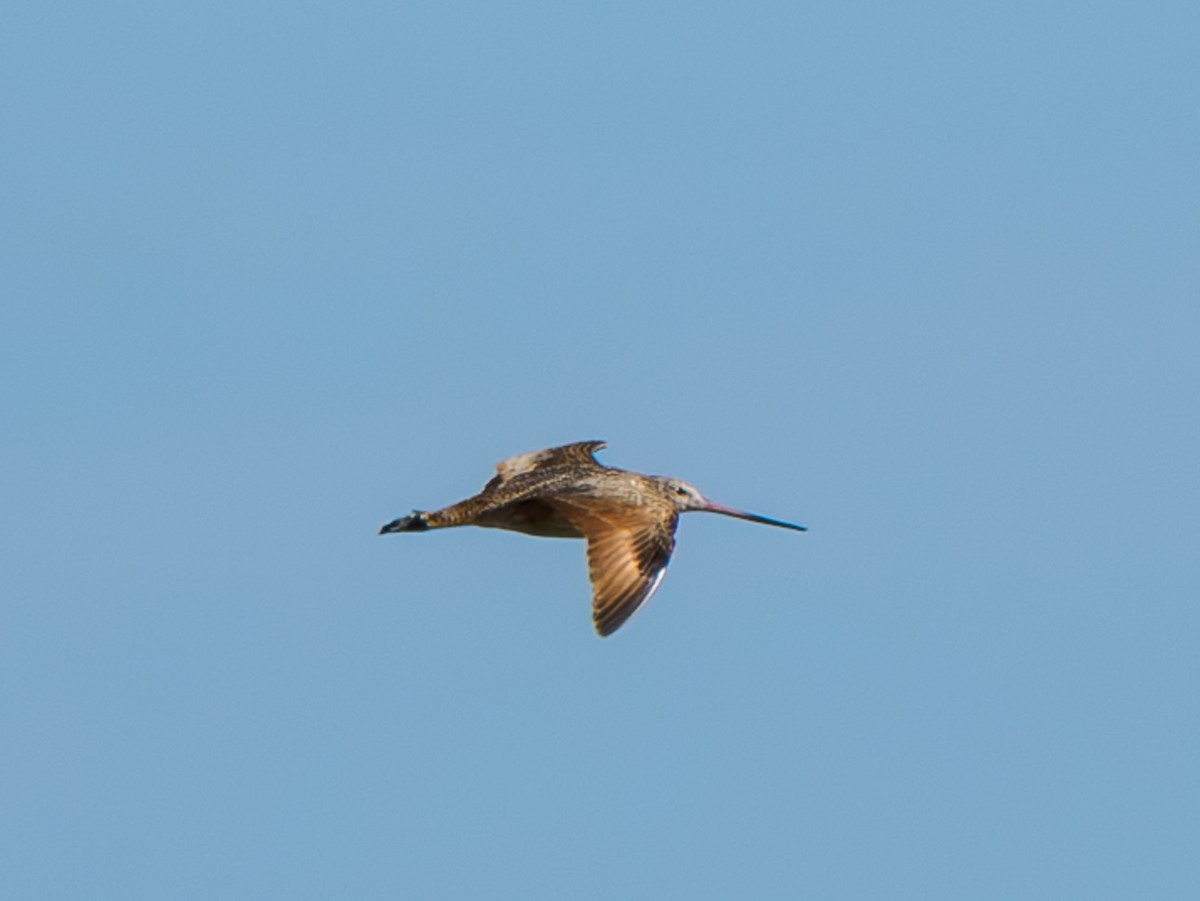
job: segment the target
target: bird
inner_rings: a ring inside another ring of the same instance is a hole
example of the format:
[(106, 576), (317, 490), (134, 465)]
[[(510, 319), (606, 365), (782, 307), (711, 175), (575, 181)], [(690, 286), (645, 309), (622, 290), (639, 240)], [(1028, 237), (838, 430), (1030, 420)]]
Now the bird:
[(593, 439), (516, 455), (498, 463), (494, 475), (479, 494), (436, 511), (415, 511), (382, 525), (379, 534), (415, 532), (470, 525), (510, 530), (538, 537), (585, 538), (592, 594), (593, 628), (602, 639), (616, 631), (651, 598), (661, 583), (675, 545), (675, 531), (681, 512), (710, 512), (797, 531), (807, 531), (806, 527), (731, 508), (706, 499), (693, 485), (675, 478), (642, 474), (603, 465), (594, 457), (607, 443)]

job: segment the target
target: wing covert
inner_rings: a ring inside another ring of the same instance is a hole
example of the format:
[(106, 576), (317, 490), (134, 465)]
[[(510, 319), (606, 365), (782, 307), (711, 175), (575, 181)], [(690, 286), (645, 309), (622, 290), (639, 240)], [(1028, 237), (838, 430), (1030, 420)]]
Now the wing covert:
[(606, 441), (592, 440), (529, 452), (508, 458), (497, 464), (496, 469), (497, 474), (488, 483), (484, 490), (492, 490), (517, 475), (540, 468), (566, 465), (601, 466), (593, 455), (606, 446)]

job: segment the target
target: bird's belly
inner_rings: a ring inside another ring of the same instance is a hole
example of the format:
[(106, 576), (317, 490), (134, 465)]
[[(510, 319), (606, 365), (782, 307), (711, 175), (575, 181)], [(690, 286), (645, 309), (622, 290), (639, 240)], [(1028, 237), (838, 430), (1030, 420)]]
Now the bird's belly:
[(583, 534), (562, 514), (552, 506), (538, 501), (524, 501), (513, 504), (506, 505), (487, 511), (476, 519), (475, 524), (482, 527), (506, 529), (540, 537), (583, 538)]

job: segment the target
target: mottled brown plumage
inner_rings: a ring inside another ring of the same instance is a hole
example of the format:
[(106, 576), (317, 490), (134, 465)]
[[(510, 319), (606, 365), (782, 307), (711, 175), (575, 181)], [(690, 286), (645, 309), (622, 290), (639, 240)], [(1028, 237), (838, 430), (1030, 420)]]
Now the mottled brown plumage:
[(497, 464), (497, 473), (478, 495), (437, 511), (418, 511), (384, 525), (381, 534), (471, 525), (512, 530), (542, 537), (586, 538), (588, 545), (589, 572), (593, 588), (593, 622), (598, 633), (605, 637), (617, 629), (652, 596), (662, 579), (674, 547), (674, 534), (680, 513), (690, 511), (715, 512), (766, 524), (804, 531), (804, 527), (728, 508), (705, 499), (695, 488), (677, 479), (643, 475), (601, 465), (593, 455), (606, 445), (600, 441), (588, 441), (518, 455)]

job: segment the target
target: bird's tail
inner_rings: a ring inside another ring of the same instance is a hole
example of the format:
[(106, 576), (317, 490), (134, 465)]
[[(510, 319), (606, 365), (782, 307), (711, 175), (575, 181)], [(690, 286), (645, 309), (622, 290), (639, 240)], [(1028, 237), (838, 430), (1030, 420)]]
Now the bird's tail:
[(392, 521), (384, 525), (380, 530), (379, 534), (384, 534), (404, 532), (416, 532), (428, 530), (430, 526), (426, 519), (424, 511), (414, 511), (412, 514)]

